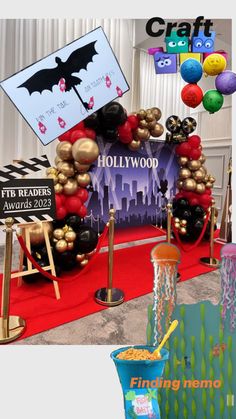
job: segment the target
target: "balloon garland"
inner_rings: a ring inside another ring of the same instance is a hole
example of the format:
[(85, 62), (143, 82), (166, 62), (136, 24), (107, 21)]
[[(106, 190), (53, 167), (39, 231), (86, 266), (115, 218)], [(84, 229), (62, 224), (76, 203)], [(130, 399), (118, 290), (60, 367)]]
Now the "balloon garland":
[[(182, 100), (188, 107), (195, 108), (202, 103), (204, 108), (211, 114), (220, 110), (223, 105), (224, 101), (223, 95), (228, 95), (233, 94), (236, 90), (236, 74), (229, 70), (225, 70), (227, 63), (225, 58), (222, 54), (212, 53), (207, 56), (202, 64), (194, 58), (189, 58), (182, 63), (180, 69), (181, 76), (188, 84), (182, 88), (181, 95)], [(197, 83), (202, 77), (203, 73), (207, 76), (217, 76), (215, 80), (215, 85), (216, 89), (211, 89), (204, 93)]]

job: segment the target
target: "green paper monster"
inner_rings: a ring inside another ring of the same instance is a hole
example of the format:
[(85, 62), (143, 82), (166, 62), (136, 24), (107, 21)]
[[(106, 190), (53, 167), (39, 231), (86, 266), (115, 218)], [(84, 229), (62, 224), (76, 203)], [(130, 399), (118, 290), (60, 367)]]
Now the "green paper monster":
[(220, 110), (223, 104), (224, 100), (223, 96), (219, 91), (215, 90), (209, 90), (204, 94), (203, 101), (202, 100), (204, 108), (211, 113), (214, 113)]
[(178, 36), (176, 31), (172, 31), (171, 35), (165, 38), (166, 46), (167, 53), (187, 53), (189, 50), (189, 38), (185, 36)]

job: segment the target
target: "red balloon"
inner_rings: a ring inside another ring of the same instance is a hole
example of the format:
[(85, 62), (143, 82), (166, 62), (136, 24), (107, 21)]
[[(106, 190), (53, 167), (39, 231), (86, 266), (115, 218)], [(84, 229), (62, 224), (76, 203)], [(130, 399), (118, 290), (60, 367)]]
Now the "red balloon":
[(205, 193), (200, 196), (200, 201), (201, 205), (203, 205), (209, 207), (211, 205), (212, 201), (212, 197), (209, 195)]
[(83, 121), (80, 122), (73, 127), (72, 129), (73, 131), (76, 130), (84, 130), (85, 126)]
[(193, 160), (198, 160), (200, 158), (201, 154), (201, 150), (200, 149), (196, 149), (195, 148), (191, 149), (191, 150), (189, 154), (189, 158)]
[(188, 138), (188, 143), (191, 147), (192, 148), (197, 148), (199, 147), (201, 142), (201, 138), (197, 135), (193, 135), (189, 137)]
[(194, 206), (199, 205), (199, 199), (194, 197), (189, 199), (190, 206)]
[(184, 104), (192, 108), (196, 108), (202, 101), (203, 97), (203, 92), (201, 88), (196, 84), (188, 84), (182, 89), (181, 93), (181, 97)]
[(127, 119), (127, 121), (124, 124), (118, 127), (119, 138), (121, 142), (126, 143), (130, 143), (133, 139), (132, 132), (130, 124)]
[(74, 143), (79, 139), (81, 138), (85, 138), (86, 137), (86, 133), (85, 130), (77, 130), (73, 131), (70, 138), (70, 142), (73, 144)]
[(82, 203), (79, 197), (75, 196), (70, 196), (66, 199), (65, 204), (65, 206), (68, 213), (77, 213), (80, 208), (81, 208), (82, 204)]
[(87, 214), (87, 209), (85, 205), (82, 205), (76, 213), (82, 218), (84, 218)]
[(62, 207), (64, 205), (66, 200), (68, 196), (67, 196), (62, 193), (61, 192), (60, 196)]
[(56, 209), (61, 207), (62, 206), (62, 202), (61, 197), (62, 194), (55, 194), (55, 199)]
[(129, 115), (127, 119), (129, 123), (132, 130), (133, 130), (137, 129), (139, 124), (139, 120), (137, 116), (138, 115)]
[(66, 132), (58, 137), (58, 140), (61, 141), (70, 141), (70, 139), (72, 131), (70, 130)]
[(85, 130), (86, 138), (91, 138), (89, 139), (95, 140), (96, 138), (96, 132), (92, 129), (86, 128)]
[(66, 207), (62, 207), (62, 206), (56, 209), (56, 219), (60, 220), (61, 219), (65, 218), (65, 217), (67, 213), (67, 212), (65, 208)]
[(80, 188), (77, 193), (76, 196), (80, 198), (80, 199), (83, 204), (86, 200), (87, 201), (89, 194), (87, 190), (88, 189), (82, 188)]
[(184, 142), (182, 143), (176, 147), (176, 151), (175, 149), (176, 154), (182, 157), (189, 157), (189, 155), (191, 151), (191, 146), (187, 143), (189, 142)]
[(177, 200), (184, 197), (183, 192), (180, 192), (175, 195), (175, 199)]
[(210, 188), (206, 188), (205, 192), (204, 193), (208, 195), (211, 195), (212, 194), (212, 190)]

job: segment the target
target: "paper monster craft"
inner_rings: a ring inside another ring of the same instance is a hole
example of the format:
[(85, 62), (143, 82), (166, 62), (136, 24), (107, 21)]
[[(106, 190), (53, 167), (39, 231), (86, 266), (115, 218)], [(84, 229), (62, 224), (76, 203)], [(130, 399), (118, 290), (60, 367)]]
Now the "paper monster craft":
[(89, 104), (86, 102), (84, 102), (75, 86), (79, 85), (83, 81), (78, 77), (71, 74), (75, 73), (79, 73), (82, 69), (86, 70), (89, 63), (93, 61), (94, 55), (98, 54), (95, 49), (95, 43), (98, 41), (95, 41), (73, 51), (66, 61), (64, 62), (58, 57), (54, 58), (57, 65), (56, 67), (44, 69), (37, 72), (17, 88), (26, 88), (31, 96), (32, 92), (37, 92), (41, 93), (45, 90), (53, 91), (54, 85), (59, 85), (63, 79), (64, 86), (65, 84), (64, 91), (69, 91), (73, 89), (84, 107), (87, 111), (89, 108)]

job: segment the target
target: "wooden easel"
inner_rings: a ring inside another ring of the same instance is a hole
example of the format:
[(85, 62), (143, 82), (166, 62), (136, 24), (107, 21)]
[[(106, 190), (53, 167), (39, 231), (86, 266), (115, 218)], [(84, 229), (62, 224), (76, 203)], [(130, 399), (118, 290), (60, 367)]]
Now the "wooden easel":
[[(21, 286), (23, 281), (22, 277), (25, 276), (36, 273), (39, 273), (37, 269), (33, 268), (31, 261), (27, 257), (27, 270), (23, 271), (23, 265), (24, 253), (21, 247), (20, 249), (19, 262), (19, 272), (11, 274), (11, 278), (18, 278), (18, 286)], [(46, 228), (46, 222), (42, 221), (43, 227), (44, 236), (47, 253), (49, 261), (49, 265), (41, 268), (45, 271), (51, 271), (52, 276), (56, 276), (55, 266), (51, 249), (49, 237), (48, 232)], [(21, 230), (21, 233), (25, 241), (27, 248), (31, 254), (30, 231), (31, 227), (37, 223), (33, 223), (22, 224), (18, 224), (18, 226)], [(60, 294), (58, 282), (54, 279), (53, 282), (56, 299), (59, 300), (60, 298)]]

